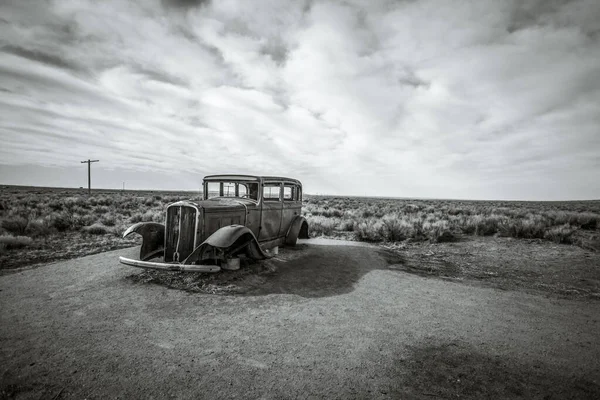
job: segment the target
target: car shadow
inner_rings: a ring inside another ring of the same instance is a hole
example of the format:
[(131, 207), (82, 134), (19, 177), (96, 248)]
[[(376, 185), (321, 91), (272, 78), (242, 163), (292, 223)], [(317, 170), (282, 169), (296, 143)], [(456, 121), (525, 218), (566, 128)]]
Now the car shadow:
[(235, 271), (222, 271), (216, 274), (210, 274), (152, 271), (146, 270), (126, 277), (131, 281), (142, 284), (150, 283), (190, 292), (226, 295), (260, 296), (272, 294), (292, 294), (304, 297), (327, 297), (348, 293), (354, 290), (354, 285), (366, 274), (374, 270), (406, 270), (407, 262), (398, 255), (380, 248), (359, 243), (355, 245), (351, 242), (340, 241), (339, 245), (315, 245), (304, 242), (294, 247), (281, 248), (279, 254), (268, 260), (250, 264), (242, 263), (242, 268)]
[(394, 259), (392, 254), (373, 247), (345, 245), (314, 245), (302, 244), (296, 247), (283, 249), (281, 253), (272, 259), (262, 262), (266, 268), (266, 272), (257, 276), (249, 276), (237, 283), (241, 289), (239, 293), (247, 295), (292, 294), (308, 297), (326, 297), (348, 293), (354, 290), (354, 285), (366, 274), (374, 270), (392, 269), (394, 264), (404, 262), (400, 257)]

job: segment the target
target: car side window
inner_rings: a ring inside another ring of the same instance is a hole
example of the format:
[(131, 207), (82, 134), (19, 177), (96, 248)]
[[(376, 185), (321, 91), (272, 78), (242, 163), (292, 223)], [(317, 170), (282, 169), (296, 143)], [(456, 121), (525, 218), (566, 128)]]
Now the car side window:
[(296, 187), (295, 194), (294, 198), (295, 198), (296, 201), (302, 201), (302, 189), (300, 187)]
[(247, 187), (246, 184), (241, 183), (239, 184), (238, 185), (238, 190), (237, 197), (247, 197), (248, 193)]
[(281, 185), (279, 184), (272, 184), (268, 183), (263, 185), (263, 199), (266, 201), (280, 201), (280, 197)]
[(247, 186), (247, 197), (251, 199), (259, 201), (258, 200), (259, 188), (259, 184), (257, 183), (248, 183)]
[(291, 185), (285, 185), (284, 188), (283, 197), (284, 201), (294, 201), (296, 196), (295, 192), (297, 188), (295, 186)]

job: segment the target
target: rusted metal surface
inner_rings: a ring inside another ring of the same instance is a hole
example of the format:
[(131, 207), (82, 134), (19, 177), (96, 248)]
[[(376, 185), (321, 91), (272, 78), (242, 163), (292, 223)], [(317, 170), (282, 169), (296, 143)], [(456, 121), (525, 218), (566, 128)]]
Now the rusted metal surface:
[(173, 203), (167, 207), (164, 260), (168, 262), (172, 261), (179, 262), (187, 258), (196, 246), (197, 226), (200, 223), (201, 215), (199, 207), (195, 204), (187, 201)]
[(214, 265), (187, 265), (176, 263), (164, 263), (145, 261), (135, 260), (124, 257), (120, 257), (119, 260), (123, 264), (146, 269), (161, 270), (165, 271), (196, 272), (218, 272), (222, 269), (218, 266)]
[(294, 246), (296, 243), (298, 238), (308, 238), (308, 224), (305, 218), (301, 216), (296, 216), (290, 225), (287, 233), (285, 239), (285, 244), (287, 245)]
[[(301, 217), (302, 197), (302, 185), (298, 180), (281, 177), (265, 177), (245, 175), (211, 175), (204, 178), (204, 199), (200, 201), (181, 201), (169, 205), (166, 210), (165, 225), (156, 224), (151, 227), (134, 226), (127, 230), (127, 234), (134, 232), (141, 234), (144, 239), (140, 260), (148, 260), (149, 254), (153, 257), (162, 255), (165, 267), (156, 269), (175, 270), (173, 265), (192, 265), (210, 260), (218, 262), (227, 260), (240, 254), (246, 254), (249, 258), (261, 259), (269, 256), (264, 252), (273, 247), (285, 244), (294, 245), (298, 237), (306, 237), (308, 233), (308, 226), (305, 219)], [(155, 264), (133, 263), (128, 259), (126, 264), (151, 269)], [(164, 241), (163, 250), (157, 244), (161, 237)]]
[(133, 233), (137, 233), (141, 235), (144, 240), (140, 249), (140, 260), (148, 260), (161, 255), (164, 253), (165, 231), (164, 225), (153, 222), (140, 222), (130, 227), (124, 232), (123, 237), (125, 237)]

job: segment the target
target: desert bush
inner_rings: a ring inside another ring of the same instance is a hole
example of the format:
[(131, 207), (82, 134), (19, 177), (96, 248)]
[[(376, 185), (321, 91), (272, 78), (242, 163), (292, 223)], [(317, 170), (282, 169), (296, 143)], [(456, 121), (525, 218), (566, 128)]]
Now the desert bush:
[(46, 237), (51, 235), (55, 233), (56, 229), (52, 227), (46, 219), (41, 218), (29, 222), (26, 231), (27, 236), (34, 237)]
[(372, 217), (374, 214), (374, 212), (370, 209), (363, 209), (361, 213), (361, 217), (365, 219), (368, 218)]
[(96, 199), (96, 204), (102, 206), (109, 206), (113, 204), (113, 199), (110, 197), (106, 196), (102, 196), (97, 198)]
[(317, 236), (328, 235), (332, 234), (336, 227), (339, 223), (339, 220), (334, 219), (325, 217), (318, 215), (320, 216), (309, 216), (307, 219), (310, 228), (309, 231), (311, 236)]
[(345, 218), (344, 219), (340, 219), (340, 221), (337, 226), (336, 229), (342, 231), (351, 232), (354, 230), (354, 226), (355, 222), (351, 219)]
[(99, 214), (105, 214), (109, 212), (111, 210), (106, 206), (96, 206), (93, 210), (94, 213)]
[(517, 238), (544, 238), (546, 225), (541, 219), (534, 218), (536, 219), (519, 219), (504, 221), (500, 226), (500, 232), (502, 236), (507, 236)]
[(101, 235), (105, 234), (110, 233), (110, 229), (105, 226), (101, 224), (95, 223), (90, 226), (86, 226), (81, 229), (86, 233), (94, 235)]
[(572, 225), (576, 225), (583, 229), (590, 230), (595, 230), (600, 224), (600, 215), (592, 213), (586, 212), (582, 212), (580, 213), (574, 214), (571, 218), (569, 222)]
[(355, 237), (360, 241), (373, 242), (378, 242), (383, 240), (382, 230), (383, 224), (381, 221), (377, 221), (373, 219), (369, 219), (362, 222), (360, 222), (355, 225), (354, 228)]
[(545, 238), (553, 241), (560, 244), (569, 244), (573, 242), (573, 235), (577, 229), (569, 224), (568, 223), (563, 225), (554, 227), (546, 230), (543, 236)]
[(142, 222), (143, 218), (143, 214), (142, 214), (138, 212), (138, 213), (133, 214), (129, 219), (129, 220), (131, 223), (135, 223)]
[(0, 235), (0, 246), (7, 250), (17, 249), (25, 247), (32, 245), (33, 241), (30, 237), (24, 236)]
[(413, 230), (413, 225), (408, 221), (397, 215), (396, 216), (388, 215), (381, 219), (381, 225), (379, 228), (380, 232), (379, 233), (384, 240), (392, 242), (404, 240), (412, 236)]
[(343, 216), (343, 212), (341, 210), (334, 208), (332, 209), (330, 209), (323, 211), (322, 215), (326, 217), (330, 217), (339, 218)]
[(111, 226), (115, 226), (117, 219), (116, 215), (112, 214), (113, 213), (109, 213), (104, 215), (100, 218), (100, 221), (103, 225), (111, 227)]
[(162, 212), (149, 210), (142, 215), (142, 221), (145, 222), (162, 222), (164, 219), (164, 215)]
[(95, 223), (97, 219), (95, 215), (91, 214), (81, 214), (77, 213), (72, 215), (71, 219), (72, 223), (72, 229), (79, 229), (83, 227), (89, 226)]
[(463, 233), (476, 235), (480, 236), (484, 236), (493, 235), (499, 231), (502, 220), (500, 217), (493, 215), (489, 216), (479, 215), (473, 215), (466, 219), (465, 224), (462, 228)]
[(70, 210), (76, 207), (84, 208), (84, 206), (87, 206), (85, 199), (81, 197), (77, 196), (78, 197), (72, 196), (74, 197), (68, 197), (64, 198), (62, 202), (65, 209), (70, 209)]
[(55, 228), (59, 232), (63, 232), (71, 228), (72, 224), (71, 216), (66, 212), (54, 212), (45, 218), (49, 226)]
[(56, 199), (57, 200), (52, 200), (48, 202), (48, 207), (54, 211), (60, 211), (62, 210), (64, 205), (60, 200)]
[(1, 226), (4, 230), (15, 235), (24, 235), (26, 231), (29, 221), (27, 218), (20, 216), (10, 216), (2, 220)]
[(430, 240), (434, 242), (448, 242), (454, 240), (455, 236), (451, 233), (448, 221), (440, 220), (441, 221), (429, 222), (425, 222), (423, 225), (423, 229), (427, 234)]

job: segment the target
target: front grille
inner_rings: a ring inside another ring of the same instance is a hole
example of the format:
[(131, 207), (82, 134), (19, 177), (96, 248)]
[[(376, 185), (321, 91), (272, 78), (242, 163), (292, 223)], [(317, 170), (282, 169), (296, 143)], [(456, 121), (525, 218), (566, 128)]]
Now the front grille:
[(182, 262), (194, 249), (196, 234), (197, 208), (184, 204), (176, 203), (171, 205), (167, 208), (165, 240), (165, 262)]

